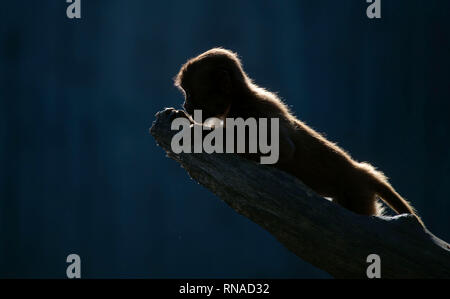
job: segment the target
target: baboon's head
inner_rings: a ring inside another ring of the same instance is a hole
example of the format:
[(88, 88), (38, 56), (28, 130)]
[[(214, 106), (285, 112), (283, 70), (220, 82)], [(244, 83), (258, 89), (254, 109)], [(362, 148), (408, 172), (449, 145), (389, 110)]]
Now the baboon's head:
[(202, 110), (203, 118), (215, 117), (220, 116), (226, 113), (230, 107), (233, 101), (238, 100), (238, 95), (246, 85), (246, 79), (247, 77), (242, 69), (241, 63), (236, 54), (228, 50), (220, 48), (215, 48), (187, 61), (181, 68), (175, 79), (175, 85), (184, 93), (185, 101), (183, 106), (187, 113), (192, 115), (194, 110)]

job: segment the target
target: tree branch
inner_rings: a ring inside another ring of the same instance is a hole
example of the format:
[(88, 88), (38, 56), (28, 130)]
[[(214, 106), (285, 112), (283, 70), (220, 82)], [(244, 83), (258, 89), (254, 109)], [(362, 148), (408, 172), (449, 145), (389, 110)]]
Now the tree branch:
[(170, 108), (158, 113), (150, 132), (159, 144), (166, 152), (169, 157), (179, 162), (192, 178), (216, 194), (237, 212), (250, 219), (271, 233), (281, 243), (299, 257), (337, 278), (367, 278), (366, 270), (369, 265), (365, 260), (369, 254), (378, 254), (381, 259), (381, 278), (450, 278), (450, 246), (419, 225), (413, 216), (406, 214), (390, 217), (370, 217), (357, 215), (317, 195), (294, 177), (273, 167), (258, 164), (233, 154), (174, 154), (170, 146), (172, 136), (177, 133), (170, 130), (170, 114), (174, 110)]

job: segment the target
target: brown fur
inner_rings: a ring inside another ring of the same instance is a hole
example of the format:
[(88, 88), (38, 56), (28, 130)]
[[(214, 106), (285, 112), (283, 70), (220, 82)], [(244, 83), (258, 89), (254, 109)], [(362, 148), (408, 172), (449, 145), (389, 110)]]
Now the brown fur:
[(400, 196), (388, 182), (386, 177), (369, 164), (364, 162), (360, 163), (352, 159), (346, 152), (292, 115), (286, 105), (274, 94), (254, 84), (244, 71), (240, 61), (235, 53), (221, 48), (214, 48), (190, 60), (184, 64), (175, 79), (175, 83), (184, 93), (186, 98), (184, 107), (188, 114), (192, 114), (194, 109), (202, 109), (204, 118), (222, 115), (228, 110), (226, 117), (233, 118), (271, 118), (276, 117), (280, 119), (280, 159), (275, 166), (295, 176), (320, 195), (326, 197), (331, 197), (333, 201), (356, 213), (364, 215), (380, 215), (380, 210), (376, 197), (380, 198), (398, 213), (409, 213), (415, 215), (421, 224), (422, 222), (408, 202)]

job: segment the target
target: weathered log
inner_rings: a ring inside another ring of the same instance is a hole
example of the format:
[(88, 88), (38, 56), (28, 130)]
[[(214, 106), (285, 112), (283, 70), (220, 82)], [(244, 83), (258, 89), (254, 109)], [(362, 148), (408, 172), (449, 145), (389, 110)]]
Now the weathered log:
[(170, 116), (175, 110), (170, 108), (156, 114), (156, 119), (150, 131), (157, 142), (166, 152), (169, 157), (179, 162), (192, 178), (213, 192), (237, 212), (261, 226), (273, 235), (280, 242), (300, 258), (338, 278), (366, 278), (366, 270), (369, 265), (366, 260), (369, 254), (378, 254), (381, 259), (381, 278), (450, 278), (450, 246), (422, 227), (413, 216), (406, 214), (390, 217), (368, 217), (355, 214), (317, 195), (296, 178), (273, 167), (262, 165), (242, 158), (235, 154), (193, 154), (185, 153), (175, 154), (171, 149), (171, 139), (176, 132), (170, 129)]

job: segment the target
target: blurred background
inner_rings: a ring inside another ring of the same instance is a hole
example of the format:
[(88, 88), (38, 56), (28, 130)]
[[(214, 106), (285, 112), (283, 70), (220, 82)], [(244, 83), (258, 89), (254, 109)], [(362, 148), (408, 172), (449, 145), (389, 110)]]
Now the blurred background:
[(88, 278), (328, 278), (328, 274), (297, 258), (260, 227), (235, 212), (210, 192), (190, 179), (177, 163), (167, 158), (148, 132), (157, 111), (170, 106), (181, 108), (183, 97), (173, 86), (172, 78), (187, 59), (215, 46), (222, 46), (240, 53), (246, 71), (258, 84), (278, 93), (291, 107), (297, 116), (351, 153), (355, 159), (370, 162), (386, 173), (395, 188), (415, 205), (431, 232), (450, 242), (450, 199), (447, 191), (450, 181), (450, 26), (448, 1), (382, 1), (382, 20), (367, 19), (365, 0), (270, 1), (266, 0), (190, 1), (102, 0), (81, 2), (82, 20), (67, 19), (65, 0), (42, 1), (2, 1), (0, 5), (0, 277), (49, 278), (66, 278), (66, 256), (74, 252), (81, 257), (81, 276)]

